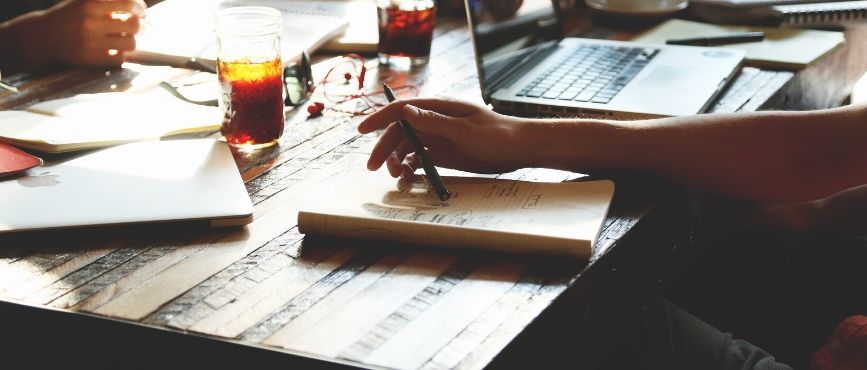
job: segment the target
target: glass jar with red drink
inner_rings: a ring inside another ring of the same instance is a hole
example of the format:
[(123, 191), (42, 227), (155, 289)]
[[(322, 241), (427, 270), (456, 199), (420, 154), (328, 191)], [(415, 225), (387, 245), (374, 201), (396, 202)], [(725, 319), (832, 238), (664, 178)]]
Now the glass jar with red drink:
[(379, 37), (378, 50), (380, 62), (385, 64), (396, 65), (404, 64), (415, 65), (425, 64), (429, 60), (436, 13), (436, 8), (434, 0), (377, 0), (379, 31)]
[(220, 106), (224, 113), (221, 132), (229, 144), (238, 147), (261, 147), (275, 144), (284, 131), (283, 91), (283, 72), (280, 51), (280, 36), (282, 29), (282, 16), (278, 10), (266, 7), (245, 6), (222, 9), (218, 13), (216, 21), (218, 46), (218, 75), (221, 87)]

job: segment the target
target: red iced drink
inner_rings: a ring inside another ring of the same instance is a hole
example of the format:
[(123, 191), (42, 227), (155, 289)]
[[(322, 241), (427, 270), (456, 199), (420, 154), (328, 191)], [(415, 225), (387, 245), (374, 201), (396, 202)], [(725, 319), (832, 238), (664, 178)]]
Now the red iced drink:
[(392, 1), (386, 6), (379, 5), (379, 38), (378, 51), (381, 58), (402, 57), (407, 57), (412, 59), (413, 64), (423, 64), (429, 58), (433, 34), (436, 9), (432, 1), (412, 1), (398, 2)]
[(225, 107), (221, 131), (228, 143), (235, 146), (260, 146), (273, 144), (282, 135), (284, 127), (282, 69), (281, 61), (278, 59), (263, 63), (232, 62), (218, 61), (218, 73), (223, 96), (221, 100)]

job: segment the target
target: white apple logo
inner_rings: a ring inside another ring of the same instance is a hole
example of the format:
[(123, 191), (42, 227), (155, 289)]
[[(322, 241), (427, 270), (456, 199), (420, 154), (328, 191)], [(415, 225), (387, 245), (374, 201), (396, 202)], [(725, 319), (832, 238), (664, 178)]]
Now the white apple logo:
[(60, 183), (60, 181), (56, 179), (59, 175), (52, 175), (47, 171), (38, 175), (32, 176), (26, 176), (19, 179), (16, 181), (22, 186), (32, 188), (37, 187), (41, 187), (54, 186)]

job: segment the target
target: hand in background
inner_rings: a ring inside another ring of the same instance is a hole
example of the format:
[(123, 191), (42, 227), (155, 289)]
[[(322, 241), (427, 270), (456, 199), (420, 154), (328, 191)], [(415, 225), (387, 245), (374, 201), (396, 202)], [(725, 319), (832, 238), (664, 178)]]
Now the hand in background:
[(419, 167), (411, 146), (396, 120), (406, 119), (416, 131), (421, 141), (427, 148), (431, 161), (437, 166), (479, 173), (495, 173), (508, 172), (525, 167), (530, 156), (524, 148), (518, 131), (524, 124), (516, 118), (500, 115), (484, 107), (464, 102), (439, 99), (408, 99), (394, 102), (364, 120), (358, 127), (358, 131), (364, 134), (385, 128), (368, 161), (368, 169), (375, 170), (386, 164), (390, 174), (395, 177), (400, 176), (411, 181), (414, 170)]
[(6, 23), (3, 38), (15, 38), (11, 43), (16, 51), (17, 60), (7, 62), (21, 66), (31, 66), (59, 62), (82, 66), (118, 66), (124, 61), (124, 52), (136, 49), (134, 36), (138, 31), (146, 6), (142, 0), (66, 0), (46, 10), (28, 13)]

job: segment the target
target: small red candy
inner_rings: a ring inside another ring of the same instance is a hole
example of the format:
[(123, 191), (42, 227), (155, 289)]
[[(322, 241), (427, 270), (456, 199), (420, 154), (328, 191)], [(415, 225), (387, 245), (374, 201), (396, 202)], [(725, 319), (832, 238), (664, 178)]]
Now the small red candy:
[(324, 103), (318, 102), (314, 102), (308, 106), (307, 110), (310, 116), (313, 117), (320, 116), (324, 110), (326, 108), (325, 107)]

